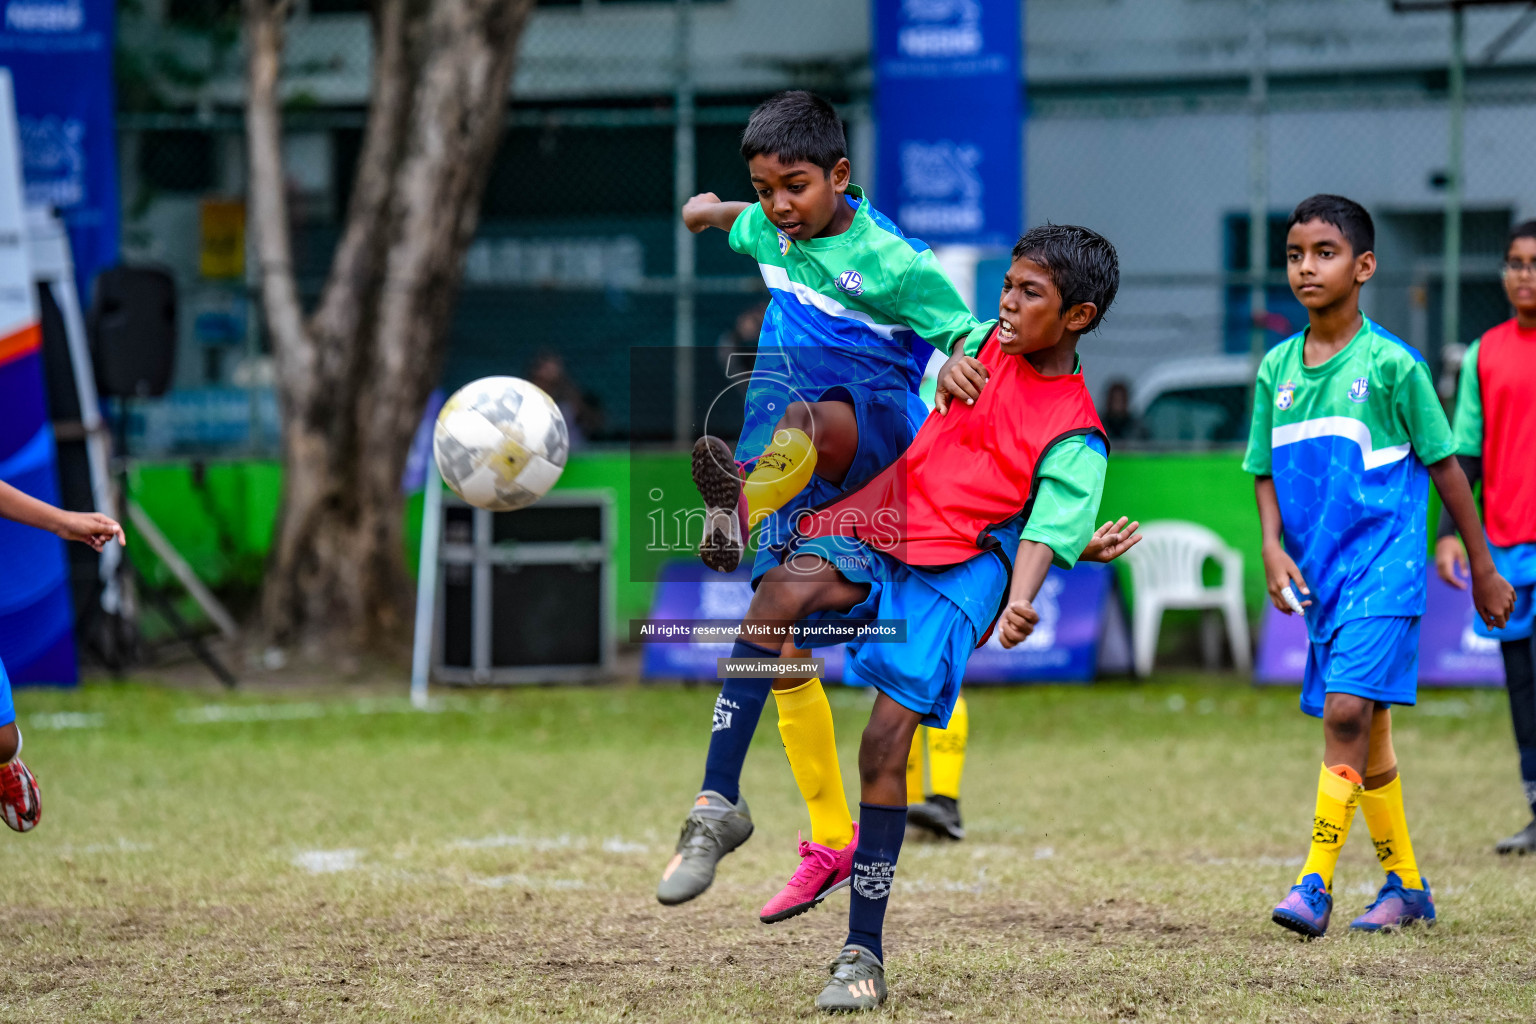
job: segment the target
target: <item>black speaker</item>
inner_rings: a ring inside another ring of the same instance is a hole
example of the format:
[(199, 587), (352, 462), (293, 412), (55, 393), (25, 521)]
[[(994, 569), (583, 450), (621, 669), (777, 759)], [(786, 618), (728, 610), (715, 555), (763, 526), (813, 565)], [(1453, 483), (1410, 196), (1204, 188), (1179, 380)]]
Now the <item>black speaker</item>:
[(118, 265), (101, 272), (97, 278), (87, 324), (98, 391), (104, 397), (140, 398), (161, 396), (169, 387), (174, 367), (177, 338), (176, 325), (176, 286), (170, 273), (158, 267)]

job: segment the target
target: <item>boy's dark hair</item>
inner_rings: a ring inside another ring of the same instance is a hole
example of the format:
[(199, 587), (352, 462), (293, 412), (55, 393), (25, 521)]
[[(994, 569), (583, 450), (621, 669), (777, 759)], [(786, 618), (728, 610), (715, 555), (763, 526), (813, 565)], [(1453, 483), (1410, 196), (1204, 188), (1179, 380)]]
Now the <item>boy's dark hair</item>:
[(1318, 194), (1305, 199), (1294, 209), (1287, 222), (1286, 231), (1297, 224), (1319, 221), (1335, 226), (1340, 230), (1356, 256), (1374, 249), (1374, 223), (1368, 211), (1358, 203), (1345, 197), (1331, 194)]
[(761, 104), (753, 111), (743, 133), (740, 152), (745, 161), (762, 154), (776, 155), (784, 163), (810, 162), (829, 174), (838, 161), (847, 157), (847, 146), (843, 123), (829, 102), (807, 91), (795, 90), (778, 93)]
[(1118, 290), (1119, 276), (1118, 255), (1112, 244), (1101, 235), (1085, 227), (1074, 225), (1057, 225), (1048, 223), (1031, 229), (1019, 238), (1012, 251), (1012, 261), (1026, 259), (1044, 267), (1061, 296), (1061, 314), (1077, 303), (1092, 302), (1098, 312), (1082, 333), (1093, 331), (1104, 318)]
[(1528, 238), (1536, 240), (1536, 218), (1518, 224), (1511, 229), (1506, 245), (1506, 254), (1516, 240), (1522, 238)]

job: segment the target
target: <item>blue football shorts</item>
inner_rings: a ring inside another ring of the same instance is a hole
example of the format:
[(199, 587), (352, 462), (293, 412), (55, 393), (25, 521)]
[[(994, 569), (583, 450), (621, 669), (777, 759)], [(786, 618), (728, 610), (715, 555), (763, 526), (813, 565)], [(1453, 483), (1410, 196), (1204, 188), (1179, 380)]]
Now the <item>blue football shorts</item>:
[(1516, 598), (1514, 610), (1504, 628), (1495, 630), (1487, 626), (1477, 614), (1473, 618), (1473, 628), (1478, 635), (1503, 642), (1530, 638), (1536, 630), (1536, 544), (1524, 544), (1505, 548), (1489, 544), (1490, 550), (1496, 568), (1514, 587)]
[(0, 662), (0, 727), (12, 723), (16, 720), (15, 711), (10, 682), (2, 660)]
[(1322, 717), (1325, 694), (1346, 693), (1388, 704), (1414, 705), (1417, 697), (1420, 619), (1416, 617), (1380, 617), (1355, 618), (1341, 624), (1327, 643), (1311, 642), (1301, 693), (1301, 709), (1308, 715)]
[[(902, 706), (922, 715), (922, 724), (946, 729), (959, 695), (965, 668), (983, 627), (931, 583), (932, 574), (912, 567), (852, 539), (832, 537), (801, 541), (795, 554), (817, 554), (830, 561), (850, 581), (869, 584), (870, 592), (864, 601), (845, 612), (820, 612), (806, 618), (805, 624), (840, 621), (905, 620), (906, 640), (899, 643), (875, 640), (847, 642), (844, 684), (874, 687)], [(1006, 571), (998, 558), (980, 558), (970, 570), (979, 589), (1000, 594), (1007, 584)], [(967, 571), (964, 566), (948, 572)]]

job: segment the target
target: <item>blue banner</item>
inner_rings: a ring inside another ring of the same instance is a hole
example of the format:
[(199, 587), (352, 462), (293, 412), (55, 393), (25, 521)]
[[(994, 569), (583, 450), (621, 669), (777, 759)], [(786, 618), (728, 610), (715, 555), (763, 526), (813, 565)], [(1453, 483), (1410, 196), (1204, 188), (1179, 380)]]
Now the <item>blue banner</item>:
[(932, 244), (1012, 245), (1022, 227), (1023, 153), (1022, 0), (873, 0), (878, 170), (876, 204), (906, 232)]
[[(1081, 563), (1068, 573), (1052, 567), (1034, 603), (1040, 618), (1033, 635), (1014, 650), (1004, 650), (996, 634), (972, 654), (965, 671), (964, 685), (1039, 682), (1090, 682), (1099, 676), (1127, 673), (1132, 669), (1129, 633), (1112, 567), (1096, 563)], [(648, 623), (740, 622), (751, 602), (752, 592), (747, 569), (723, 576), (695, 561), (667, 563), (662, 572)], [(642, 679), (717, 679), (716, 659), (731, 656), (731, 642), (650, 642), (643, 646)], [(845, 651), (842, 645), (815, 649), (815, 657), (826, 659), (822, 679), (842, 682)], [(643, 623), (630, 623), (631, 637), (637, 636)]]
[(0, 0), (0, 65), (12, 71), (21, 140), (26, 204), (55, 207), (67, 226), (82, 303), (89, 303), (89, 286), (98, 271), (118, 260), (120, 217), (114, 108), (113, 67), (114, 3), (110, 0)]

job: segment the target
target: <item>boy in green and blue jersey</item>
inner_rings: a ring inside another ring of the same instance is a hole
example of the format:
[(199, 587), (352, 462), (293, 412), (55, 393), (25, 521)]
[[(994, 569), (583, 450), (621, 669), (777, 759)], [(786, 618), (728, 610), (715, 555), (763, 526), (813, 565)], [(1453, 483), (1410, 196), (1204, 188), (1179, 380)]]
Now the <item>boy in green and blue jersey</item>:
[(1407, 829), (1390, 729), (1390, 705), (1416, 702), (1419, 619), (1425, 608), (1428, 482), (1433, 480), (1451, 516), (1469, 539), (1474, 601), (1484, 621), (1501, 626), (1513, 605), (1513, 591), (1494, 568), (1482, 536), (1469, 486), (1455, 459), (1451, 433), (1422, 355), (1360, 313), (1359, 290), (1375, 271), (1373, 224), (1365, 209), (1343, 197), (1319, 194), (1298, 205), (1286, 229), (1289, 284), (1310, 315), (1308, 328), (1270, 351), (1260, 366), (1245, 470), (1255, 475), (1268, 591), (1277, 608), (1306, 615), (1310, 645), (1301, 701), (1303, 711), (1324, 720), (1325, 746), (1309, 855), (1291, 892), (1272, 912), (1275, 923), (1312, 938), (1325, 933), (1332, 910), (1332, 876), (1356, 807), (1362, 809), (1387, 880), (1377, 898), (1351, 926), (1358, 931), (1393, 930), (1415, 920), (1434, 922), (1433, 898), (1417, 867)]
[[(752, 576), (755, 583), (778, 562), (796, 514), (867, 480), (907, 449), (928, 411), (916, 392), (934, 347), (949, 353), (979, 325), (926, 244), (907, 237), (853, 185), (842, 124), (828, 102), (803, 91), (773, 96), (752, 113), (741, 146), (758, 203), (723, 202), (711, 192), (692, 198), (682, 211), (685, 224), (696, 233), (712, 227), (727, 231), (732, 248), (755, 259), (771, 294), (746, 400), (743, 431), (734, 450), (719, 438), (702, 437), (693, 451), (693, 477), (708, 509), (701, 558), (720, 572), (737, 567), (749, 527), (761, 524)], [(810, 813), (812, 840), (800, 846), (801, 870), (761, 914), (769, 923), (808, 909), (850, 877), (855, 832), (837, 762), (830, 709), (818, 678), (726, 679), (717, 700), (703, 783), (657, 891), (659, 901), (672, 905), (694, 898), (710, 886), (717, 861), (751, 835), (751, 817), (738, 788), (742, 764), (770, 689), (776, 696), (785, 748)], [(776, 658), (795, 649), (753, 649), (746, 655)]]

